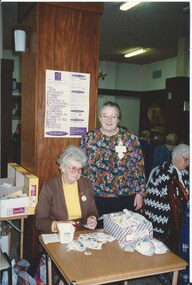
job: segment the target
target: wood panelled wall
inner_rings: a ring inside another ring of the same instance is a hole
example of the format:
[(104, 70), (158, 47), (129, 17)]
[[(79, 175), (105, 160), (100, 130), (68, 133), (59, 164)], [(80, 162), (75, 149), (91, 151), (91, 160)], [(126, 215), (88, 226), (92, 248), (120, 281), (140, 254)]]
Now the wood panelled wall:
[[(49, 178), (58, 174), (58, 168), (56, 161), (62, 151), (70, 144), (79, 145), (79, 139), (71, 138), (44, 138), (45, 95), (45, 73), (46, 69), (78, 72), (90, 73), (90, 106), (89, 129), (96, 127), (97, 105), (98, 75), (99, 49), (99, 39), (100, 19), (103, 9), (103, 3), (63, 3), (38, 3), (32, 6), (27, 12), (23, 18), (23, 24), (30, 27), (30, 44), (27, 51), (22, 56), (22, 120), (21, 165), (39, 177), (40, 190), (43, 182)], [(34, 224), (34, 216), (30, 216), (25, 222), (24, 255), (25, 258), (31, 258), (37, 256), (38, 244), (38, 234), (35, 229)], [(22, 17), (22, 10), (20, 14)]]

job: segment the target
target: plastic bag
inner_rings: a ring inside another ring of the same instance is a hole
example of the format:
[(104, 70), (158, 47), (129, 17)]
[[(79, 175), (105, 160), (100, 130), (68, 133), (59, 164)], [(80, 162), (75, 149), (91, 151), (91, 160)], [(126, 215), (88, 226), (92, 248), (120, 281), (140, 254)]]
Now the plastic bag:
[(169, 251), (169, 248), (162, 242), (154, 238), (152, 238), (151, 241), (153, 244), (155, 248), (155, 254), (163, 254)]
[(16, 263), (15, 267), (15, 271), (18, 276), (17, 284), (15, 285), (36, 285), (36, 280), (30, 276), (27, 272), (28, 268), (30, 265), (30, 264), (27, 260), (23, 259), (20, 260), (20, 261)]
[(135, 249), (137, 251), (142, 254), (147, 256), (151, 256), (155, 254), (155, 248), (152, 242), (150, 241), (143, 241), (138, 243), (137, 242)]
[[(11, 262), (12, 268), (12, 285), (17, 285), (18, 277), (16, 273), (14, 268), (15, 266), (15, 260), (14, 258)], [(9, 285), (8, 282), (8, 272), (6, 271), (4, 271), (2, 275), (2, 281), (1, 285)]]
[(37, 283), (35, 284), (40, 285), (46, 285), (47, 283), (47, 279), (46, 264), (46, 256), (44, 253), (40, 259), (38, 267), (36, 271), (35, 277), (34, 277)]

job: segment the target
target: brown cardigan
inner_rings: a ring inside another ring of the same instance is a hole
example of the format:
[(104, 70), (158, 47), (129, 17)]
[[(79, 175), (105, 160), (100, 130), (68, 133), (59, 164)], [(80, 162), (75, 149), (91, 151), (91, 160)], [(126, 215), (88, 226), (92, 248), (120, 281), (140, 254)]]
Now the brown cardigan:
[[(65, 199), (63, 193), (61, 175), (50, 179), (44, 183), (41, 191), (39, 196), (39, 200), (35, 212), (36, 218), (35, 222), (36, 228), (40, 233), (51, 233), (51, 228), (53, 221), (68, 221), (68, 216)], [(92, 215), (98, 218), (98, 214), (93, 193), (93, 188), (90, 180), (86, 178), (82, 177), (77, 181), (78, 185), (79, 197), (80, 205), (82, 213), (82, 217), (80, 220), (80, 225), (86, 224), (87, 218)]]

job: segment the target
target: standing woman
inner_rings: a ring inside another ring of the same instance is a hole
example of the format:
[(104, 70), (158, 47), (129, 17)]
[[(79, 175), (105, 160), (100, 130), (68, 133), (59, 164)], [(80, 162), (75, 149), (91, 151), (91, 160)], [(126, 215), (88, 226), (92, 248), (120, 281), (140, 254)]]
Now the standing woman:
[(107, 213), (121, 211), (125, 208), (133, 211), (141, 209), (143, 205), (143, 197), (145, 193), (144, 164), (140, 144), (137, 137), (132, 133), (118, 126), (121, 118), (121, 112), (118, 104), (109, 101), (103, 104), (99, 112), (99, 119), (101, 123), (101, 127), (92, 130), (83, 136), (80, 143), (81, 148), (85, 151), (88, 157), (88, 167), (84, 170), (83, 175), (87, 177), (92, 181), (97, 208), (100, 216)]
[(93, 189), (91, 181), (87, 178), (81, 177), (82, 169), (87, 163), (87, 159), (86, 155), (81, 148), (70, 145), (61, 155), (58, 161), (60, 167), (61, 173), (59, 176), (51, 178), (43, 184), (43, 186), (39, 196), (39, 200), (36, 209), (36, 218), (35, 222), (36, 228), (40, 233), (46, 233), (57, 232), (58, 228), (57, 227), (58, 223), (65, 222), (67, 221), (76, 226), (79, 224), (89, 229), (93, 229), (96, 227), (97, 223), (98, 214), (93, 193)]

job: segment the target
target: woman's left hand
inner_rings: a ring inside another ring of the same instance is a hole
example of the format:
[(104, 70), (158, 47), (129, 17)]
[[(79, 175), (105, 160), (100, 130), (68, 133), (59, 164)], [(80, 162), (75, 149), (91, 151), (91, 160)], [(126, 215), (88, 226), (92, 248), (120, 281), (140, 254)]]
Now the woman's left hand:
[(97, 225), (97, 220), (95, 216), (90, 216), (87, 218), (87, 222), (86, 225), (83, 226), (89, 229), (95, 229)]
[(134, 206), (136, 211), (141, 209), (143, 205), (144, 200), (143, 196), (137, 193), (135, 196), (134, 202)]

